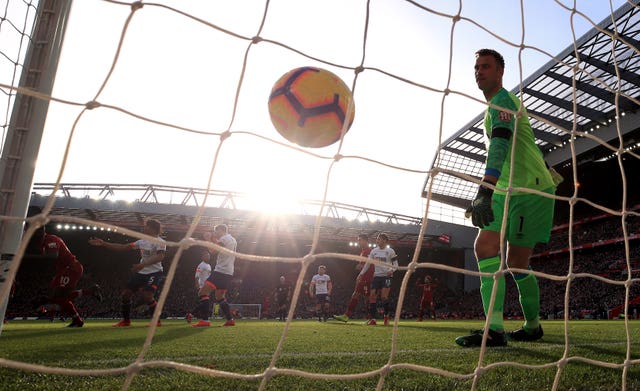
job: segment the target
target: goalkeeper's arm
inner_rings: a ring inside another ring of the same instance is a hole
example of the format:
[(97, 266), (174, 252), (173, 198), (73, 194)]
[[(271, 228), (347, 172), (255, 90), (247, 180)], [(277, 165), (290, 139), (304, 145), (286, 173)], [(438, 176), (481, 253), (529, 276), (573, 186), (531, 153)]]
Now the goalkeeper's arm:
[(491, 183), (495, 185), (500, 175), (509, 149), (509, 145), (511, 138), (511, 130), (506, 128), (501, 127), (493, 129), (490, 142), (485, 166), (485, 170), (483, 178), (483, 182)]
[(491, 223), (494, 219), (493, 213), (491, 207), (491, 201), (493, 193), (493, 189), (485, 185), (488, 184), (495, 185), (500, 177), (502, 168), (506, 159), (509, 147), (509, 141), (511, 138), (511, 130), (504, 128), (495, 128), (492, 132), (492, 136), (487, 156), (484, 175), (475, 197), (465, 214), (467, 218), (471, 217), (473, 225), (483, 228)]

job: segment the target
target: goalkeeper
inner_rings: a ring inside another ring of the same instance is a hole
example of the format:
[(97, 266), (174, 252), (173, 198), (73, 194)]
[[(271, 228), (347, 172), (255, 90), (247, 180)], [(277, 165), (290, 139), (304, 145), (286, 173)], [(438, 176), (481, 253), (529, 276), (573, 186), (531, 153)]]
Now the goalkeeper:
[[(486, 110), (484, 124), (488, 150), (484, 175), (475, 197), (467, 211), (467, 217), (471, 217), (473, 225), (479, 228), (474, 248), (479, 271), (490, 274), (498, 271), (501, 263), (500, 244), (502, 221), (506, 217), (505, 240), (507, 244), (506, 263), (511, 268), (530, 270), (529, 261), (535, 244), (548, 242), (553, 221), (555, 189), (559, 180), (555, 183), (538, 147), (524, 107), (516, 96), (502, 87), (502, 80), (505, 64), (501, 54), (491, 49), (481, 49), (475, 53), (475, 75), (476, 83), (490, 105)], [(508, 339), (519, 341), (534, 341), (544, 336), (539, 317), (540, 301), (539, 287), (535, 274), (513, 271), (513, 276), (519, 291), (519, 298), (524, 316), (524, 324), (520, 329), (508, 333), (504, 331), (503, 312), (505, 296), (505, 280), (502, 274), (495, 281), (493, 276), (482, 276), (480, 288), (485, 315), (490, 320), (486, 346), (505, 346)], [(481, 345), (484, 330), (475, 330), (469, 335), (456, 338), (456, 344), (466, 347)], [(508, 200), (508, 212), (503, 214), (511, 179), (511, 188), (532, 189), (549, 194), (549, 197), (522, 191), (512, 191)], [(495, 301), (491, 314), (488, 310), (494, 284), (498, 284)], [(513, 169), (511, 165), (512, 156), (514, 161)]]

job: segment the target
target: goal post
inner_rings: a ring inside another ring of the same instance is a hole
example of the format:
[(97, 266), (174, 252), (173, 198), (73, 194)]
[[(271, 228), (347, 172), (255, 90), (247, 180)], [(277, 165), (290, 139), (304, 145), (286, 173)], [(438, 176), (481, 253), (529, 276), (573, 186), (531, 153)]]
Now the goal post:
[(234, 317), (240, 319), (261, 319), (262, 311), (262, 304), (244, 304), (240, 303), (238, 304), (229, 304), (230, 310)]
[(0, 166), (0, 213), (4, 218), (0, 227), (0, 334), (1, 332), (11, 287), (18, 266), (13, 260), (21, 239), (23, 223), (19, 220), (25, 217), (29, 202), (35, 166), (42, 138), (42, 134), (50, 100), (36, 98), (21, 92), (16, 93), (14, 88), (18, 87), (48, 96), (51, 95), (71, 4), (71, 0), (42, 0), (38, 4), (29, 38), (18, 86), (11, 86), (8, 96), (14, 96), (15, 100), (7, 99), (7, 112), (12, 107), (8, 128), (3, 144)]

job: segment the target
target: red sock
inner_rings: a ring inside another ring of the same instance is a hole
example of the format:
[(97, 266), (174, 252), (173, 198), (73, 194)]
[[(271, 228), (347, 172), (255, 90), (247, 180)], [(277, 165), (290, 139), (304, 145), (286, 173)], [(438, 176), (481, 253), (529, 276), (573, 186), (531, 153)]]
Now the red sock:
[(62, 314), (63, 313), (70, 314), (73, 318), (74, 317), (80, 316), (79, 315), (72, 301), (67, 298), (60, 298), (55, 300), (56, 303), (60, 306)]

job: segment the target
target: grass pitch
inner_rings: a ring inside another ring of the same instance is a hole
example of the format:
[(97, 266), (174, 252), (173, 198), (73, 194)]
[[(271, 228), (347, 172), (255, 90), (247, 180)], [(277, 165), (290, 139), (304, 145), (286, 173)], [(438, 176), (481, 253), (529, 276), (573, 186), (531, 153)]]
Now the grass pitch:
[[(294, 321), (290, 324), (283, 347), (275, 363), (276, 371), (267, 371), (285, 327), (282, 322), (239, 320), (236, 327), (217, 327), (223, 322), (217, 321), (209, 328), (193, 328), (182, 320), (163, 320), (163, 325), (156, 330), (150, 347), (137, 364), (149, 332), (146, 321), (134, 321), (130, 328), (111, 328), (114, 321), (88, 320), (82, 329), (69, 329), (61, 322), (31, 321), (13, 321), (5, 325), (0, 336), (0, 389), (5, 390), (149, 390), (203, 389), (224, 390), (257, 390), (266, 374), (265, 390), (372, 390), (379, 386), (385, 390), (470, 390), (474, 386), (474, 373), (481, 374), (475, 381), (478, 390), (550, 390), (556, 381), (559, 390), (601, 390), (640, 389), (640, 321), (629, 321), (629, 342), (623, 321), (571, 321), (566, 342), (563, 321), (547, 321), (543, 323), (545, 336), (538, 342), (510, 342), (508, 347), (487, 349), (481, 360), (479, 348), (462, 348), (453, 343), (456, 337), (483, 325), (477, 321), (399, 322), (393, 355), (393, 326), (363, 326), (361, 321), (341, 322)], [(519, 328), (521, 322), (507, 322), (507, 329)], [(626, 372), (622, 370), (629, 349), (630, 354)]]

